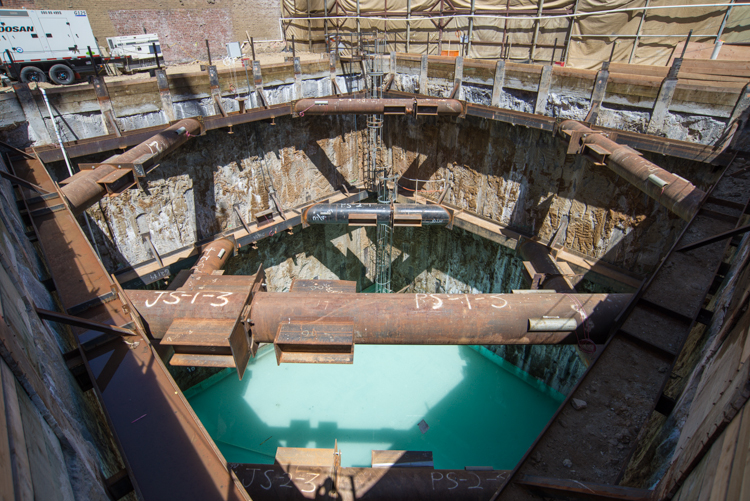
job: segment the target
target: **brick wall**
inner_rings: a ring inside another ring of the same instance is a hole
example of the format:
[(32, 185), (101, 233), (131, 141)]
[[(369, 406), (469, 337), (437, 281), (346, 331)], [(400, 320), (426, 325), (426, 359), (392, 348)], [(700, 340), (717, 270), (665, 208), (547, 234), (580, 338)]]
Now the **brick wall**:
[(162, 0), (155, 2), (148, 0), (77, 0), (73, 3), (69, 0), (0, 0), (4, 8), (24, 8), (43, 10), (86, 10), (95, 36), (101, 46), (106, 47), (106, 37), (125, 35), (142, 34), (144, 25), (149, 32), (159, 33), (167, 60), (178, 61), (198, 58), (206, 60), (205, 41), (208, 37), (212, 47), (212, 57), (222, 57), (226, 55), (225, 42), (240, 41), (246, 39), (246, 32), (257, 41), (282, 39), (279, 24), (281, 9), (280, 0)]
[(234, 41), (230, 9), (188, 9), (154, 10), (110, 10), (109, 15), (116, 32), (121, 35), (146, 33), (158, 33), (164, 57), (166, 62), (184, 62), (199, 59), (203, 60), (207, 59), (205, 40), (209, 40), (212, 56), (215, 60), (226, 55), (225, 43)]

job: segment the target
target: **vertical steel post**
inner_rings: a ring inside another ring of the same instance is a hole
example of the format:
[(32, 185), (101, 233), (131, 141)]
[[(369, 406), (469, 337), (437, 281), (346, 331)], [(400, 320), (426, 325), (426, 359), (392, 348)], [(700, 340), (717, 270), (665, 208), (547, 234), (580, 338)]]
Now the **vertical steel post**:
[(330, 51), (329, 45), (328, 26), (327, 17), (328, 19), (328, 1), (324, 0), (324, 33), (325, 37), (326, 51)]
[[(728, 8), (725, 14), (716, 36), (715, 39), (715, 43), (718, 43), (723, 33), (726, 23), (731, 12), (733, 8), (733, 4), (735, 3), (735, 0), (731, 0), (731, 4)], [(714, 59), (713, 56), (712, 59)]]
[(209, 40), (207, 39), (205, 39), (206, 49), (207, 49), (208, 61), (210, 67), (212, 65), (212, 61), (210, 51)]
[[(532, 40), (532, 45), (530, 51), (530, 62), (533, 64), (535, 57), (536, 50), (536, 46), (540, 29), (541, 19), (537, 19), (535, 23), (534, 33)], [(539, 0), (539, 3), (537, 11), (537, 17), (541, 18), (542, 13), (544, 4), (544, 0)]]
[(471, 0), (471, 7), (470, 5), (471, 12), (471, 16), (469, 19), (468, 43), (465, 56), (469, 58), (469, 53), (471, 50), (473, 35), (474, 22), (475, 6), (475, 0)]
[(575, 0), (573, 12), (573, 17), (570, 18), (564, 56), (563, 59), (565, 65), (567, 66), (569, 58), (569, 54), (572, 37), (572, 33), (576, 20), (576, 16), (578, 9), (579, 4), (579, 0)]
[(410, 29), (411, 7), (411, 0), (407, 0), (407, 5), (406, 34), (406, 52), (409, 53), (410, 51)]
[(311, 53), (312, 51), (312, 24), (310, 12), (310, 0), (307, 0), (306, 5), (307, 10), (308, 26), (308, 49)]
[[(628, 64), (632, 64), (638, 46), (641, 33), (642, 29), (647, 13), (648, 12), (644, 9), (638, 26), (636, 34), (628, 61)], [(650, 0), (646, 0), (645, 6), (646, 8), (649, 6)]]

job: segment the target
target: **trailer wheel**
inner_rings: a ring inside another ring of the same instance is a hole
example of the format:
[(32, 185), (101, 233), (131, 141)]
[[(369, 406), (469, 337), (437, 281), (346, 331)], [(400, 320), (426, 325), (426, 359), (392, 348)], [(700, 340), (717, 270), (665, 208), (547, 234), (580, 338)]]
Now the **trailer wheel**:
[(75, 75), (73, 70), (69, 66), (62, 64), (56, 64), (49, 70), (49, 74), (50, 80), (56, 84), (61, 85), (67, 85), (71, 84), (75, 82)]
[(21, 82), (26, 83), (36, 82), (38, 83), (47, 82), (47, 78), (44, 72), (40, 69), (36, 67), (32, 66), (26, 66), (21, 70), (19, 75)]

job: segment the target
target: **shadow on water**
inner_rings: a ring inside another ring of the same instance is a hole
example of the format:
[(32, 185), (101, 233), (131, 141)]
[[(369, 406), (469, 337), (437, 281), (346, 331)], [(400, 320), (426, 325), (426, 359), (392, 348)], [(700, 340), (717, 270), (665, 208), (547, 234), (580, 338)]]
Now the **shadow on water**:
[[(492, 466), (496, 469), (512, 469), (560, 403), (507, 372), (469, 347), (447, 346), (356, 346), (355, 365), (325, 365), (285, 364), (278, 367), (271, 348), (249, 365), (243, 382), (229, 376), (204, 390), (197, 389), (189, 399), (193, 408), (229, 462), (272, 464), (277, 447), (332, 448), (335, 440), (342, 451), (342, 466), (370, 466), (371, 450), (424, 450), (433, 452), (436, 468), (462, 468), (466, 466)], [(418, 426), (423, 420), (429, 428), (423, 433)]]

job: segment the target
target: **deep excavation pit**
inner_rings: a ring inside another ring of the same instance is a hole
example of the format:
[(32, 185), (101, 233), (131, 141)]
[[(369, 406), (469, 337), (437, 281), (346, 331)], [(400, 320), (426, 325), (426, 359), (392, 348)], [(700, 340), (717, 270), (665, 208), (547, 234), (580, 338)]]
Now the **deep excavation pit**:
[[(583, 346), (478, 346), (410, 347), (356, 346), (353, 365), (276, 364), (271, 347), (262, 347), (240, 382), (231, 368), (221, 372), (172, 366), (170, 371), (187, 392), (198, 416), (230, 463), (271, 464), (277, 447), (329, 448), (338, 443), (344, 466), (370, 466), (370, 450), (388, 449), (432, 451), (436, 469), (475, 466), (512, 469), (586, 368), (588, 359)], [(389, 160), (405, 179), (431, 180), (420, 185), (404, 182), (402, 193), (433, 198), (450, 183), (446, 202), (501, 223), (523, 234), (551, 238), (564, 221), (570, 221), (562, 236), (567, 248), (606, 259), (641, 274), (650, 269), (665, 244), (662, 234), (679, 229), (681, 221), (606, 169), (597, 169), (579, 157), (566, 156), (560, 142), (549, 135), (482, 119), (423, 118), (390, 118), (385, 129)], [(359, 183), (366, 141), (356, 116), (315, 116), (236, 126), (231, 136), (217, 130), (191, 140), (164, 161), (150, 177), (148, 195), (133, 190), (105, 200), (88, 211), (103, 260), (111, 269), (152, 257), (140, 235), (146, 233), (162, 255), (237, 227), (241, 216), (249, 220), (270, 205), (269, 191), (276, 192), (288, 207), (311, 202), (335, 187)], [(522, 264), (512, 249), (458, 228), (427, 227), (394, 229), (392, 291), (429, 294), (505, 293), (525, 287)], [(287, 292), (293, 280), (353, 280), (361, 293), (373, 287), (375, 228), (315, 225), (259, 240), (256, 248), (245, 246), (227, 263), (225, 275), (251, 275), (263, 264), (269, 292)], [(628, 288), (594, 275), (577, 283), (578, 292), (624, 292)], [(702, 178), (692, 164), (669, 160), (665, 163), (689, 179)]]
[[(479, 294), (495, 295), (532, 287), (557, 289), (550, 284), (565, 279), (560, 301), (577, 301), (572, 294), (630, 293), (652, 272), (695, 208), (689, 204), (675, 214), (653, 200), (665, 192), (647, 195), (606, 166), (570, 152), (564, 119), (555, 133), (472, 116), (460, 117), (386, 116), (381, 160), (401, 176), (397, 207), (441, 201), (451, 215), (449, 225), (394, 228), (390, 289), (429, 309), (450, 301), (468, 305)], [(429, 465), (439, 469), (513, 469), (580, 379), (592, 360), (589, 320), (604, 331), (596, 316), (580, 321), (583, 327), (561, 345), (481, 344), (466, 346), (355, 345), (352, 365), (277, 364), (278, 351), (265, 343), (243, 371), (190, 366), (184, 359), (167, 366), (213, 440), (249, 492), (262, 494), (272, 487), (283, 489), (292, 476), (271, 465), (279, 448), (338, 449), (342, 468), (380, 466), (373, 450), (430, 451)], [(195, 247), (247, 229), (247, 235), (223, 269), (226, 283), (236, 283), (265, 267), (266, 296), (294, 303), (293, 281), (351, 281), (361, 297), (375, 288), (376, 228), (351, 224), (298, 226), (288, 228), (270, 208), (281, 201), (290, 217), (305, 217), (310, 204), (324, 209), (331, 196), (354, 204), (373, 202), (360, 192), (365, 176), (367, 142), (364, 117), (355, 115), (325, 116), (310, 112), (304, 117), (283, 116), (190, 136), (148, 176), (142, 190), (131, 189), (92, 205), (80, 219), (109, 271), (114, 272), (154, 333), (159, 328), (146, 309), (171, 288), (180, 288), (179, 272), (196, 263)], [(687, 179), (702, 191), (716, 178), (717, 170), (700, 163), (646, 152), (641, 157), (668, 170), (672, 187)], [(569, 271), (532, 283), (529, 269), (515, 250), (529, 242), (551, 251)], [(164, 258), (170, 281), (133, 279), (133, 268), (149, 267)], [(433, 472), (422, 485), (434, 488), (473, 479)], [(275, 218), (266, 232), (250, 240), (247, 226), (270, 216)], [(508, 472), (482, 472), (481, 483), (488, 491)], [(600, 394), (620, 414), (619, 394), (604, 390)], [(644, 407), (649, 397), (644, 389), (626, 396)], [(109, 153), (80, 158), (83, 163), (102, 162)], [(148, 411), (124, 424), (147, 424)], [(63, 164), (49, 165), (60, 180), (65, 177)], [(529, 461), (543, 469), (549, 467), (534, 453)], [(378, 299), (363, 299), (371, 316)], [(429, 334), (438, 330), (427, 322), (419, 328)], [(383, 296), (382, 313), (395, 303)], [(172, 341), (156, 336), (164, 350)], [(307, 493), (304, 474), (298, 489)], [(570, 468), (559, 459), (552, 466)], [(535, 319), (552, 322), (559, 317)]]

